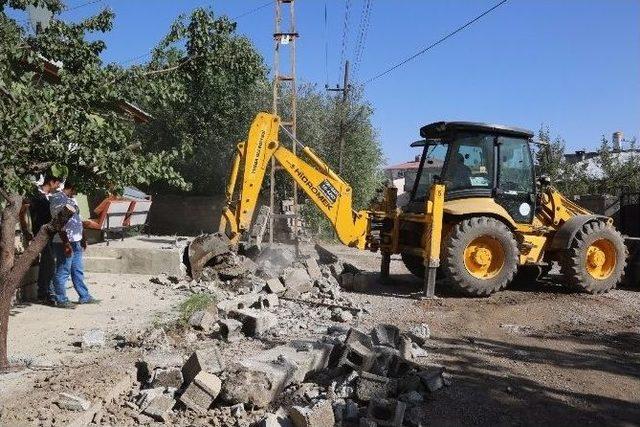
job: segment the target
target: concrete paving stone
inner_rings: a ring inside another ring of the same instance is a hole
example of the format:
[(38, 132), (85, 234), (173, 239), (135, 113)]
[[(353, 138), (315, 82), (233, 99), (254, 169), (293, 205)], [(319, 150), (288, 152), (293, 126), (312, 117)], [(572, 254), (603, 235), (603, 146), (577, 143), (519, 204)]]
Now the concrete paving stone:
[(254, 309), (239, 309), (229, 311), (229, 317), (238, 320), (242, 323), (242, 332), (246, 335), (251, 337), (260, 336), (278, 324), (278, 317), (274, 314), (266, 311)]
[(190, 384), (200, 371), (204, 371), (215, 374), (224, 371), (224, 363), (218, 347), (214, 345), (213, 347), (197, 350), (191, 355), (182, 367), (182, 373), (185, 383)]
[(369, 404), (367, 412), (367, 418), (371, 419), (379, 426), (402, 427), (406, 408), (406, 403), (393, 399), (372, 399)]
[(206, 331), (210, 331), (218, 319), (217, 314), (214, 314), (206, 310), (198, 310), (191, 315), (188, 322), (190, 326), (196, 329)]
[(220, 332), (223, 338), (228, 342), (234, 342), (238, 341), (243, 338), (242, 331), (243, 323), (235, 319), (219, 319)]
[(282, 281), (278, 278), (273, 278), (268, 280), (267, 279), (266, 286), (268, 292), (275, 294), (281, 294), (285, 292), (287, 288), (283, 285)]
[(153, 371), (150, 383), (152, 387), (179, 388), (183, 385), (183, 376), (180, 368), (174, 367), (170, 368), (158, 368)]
[(293, 406), (290, 411), (290, 417), (295, 427), (320, 427), (333, 426), (335, 423), (334, 412), (330, 401), (324, 400), (312, 406), (307, 407)]
[(176, 402), (175, 399), (168, 395), (164, 394), (154, 398), (144, 410), (143, 413), (153, 418), (158, 421), (168, 421), (168, 414), (172, 409), (175, 405)]
[(204, 413), (211, 406), (221, 390), (221, 380), (215, 375), (203, 371), (201, 371), (187, 387), (184, 392), (180, 397), (180, 401), (193, 410), (199, 413)]
[(397, 326), (389, 324), (378, 324), (372, 328), (371, 335), (373, 343), (377, 345), (381, 345), (393, 348), (398, 349), (401, 341), (401, 337), (399, 328)]
[(88, 410), (91, 405), (91, 402), (79, 396), (69, 393), (63, 392), (59, 394), (57, 402), (58, 406), (63, 409), (75, 411), (84, 411)]
[(106, 342), (105, 333), (102, 329), (89, 329), (91, 330), (84, 331), (82, 337), (81, 347), (83, 350), (87, 350), (96, 348), (100, 348), (104, 347)]
[(395, 394), (397, 389), (397, 380), (372, 374), (368, 372), (361, 372), (356, 384), (356, 396), (360, 401), (365, 402), (375, 398), (383, 398)]
[(346, 344), (341, 357), (338, 363), (338, 366), (348, 366), (359, 371), (369, 371), (372, 366), (376, 356), (375, 354), (360, 342), (353, 342)]
[(309, 292), (313, 289), (313, 281), (305, 269), (292, 267), (288, 267), (284, 269), (281, 279), (286, 288), (284, 296), (291, 298), (298, 298), (302, 293)]

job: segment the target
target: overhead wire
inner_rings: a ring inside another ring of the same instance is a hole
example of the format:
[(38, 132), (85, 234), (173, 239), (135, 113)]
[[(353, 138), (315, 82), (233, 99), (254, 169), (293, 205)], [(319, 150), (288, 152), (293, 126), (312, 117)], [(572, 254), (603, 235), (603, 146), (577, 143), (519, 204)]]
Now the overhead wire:
[(351, 0), (345, 0), (344, 18), (341, 48), (340, 64), (340, 68), (338, 74), (338, 75), (342, 74), (342, 70), (345, 64), (348, 45), (349, 26), (350, 12), (350, 8)]
[(353, 78), (355, 81), (362, 58), (363, 53), (370, 24), (370, 17), (372, 5), (372, 0), (364, 0), (360, 19), (360, 23), (358, 31), (358, 38), (354, 50), (354, 57)]
[[(274, 4), (278, 0), (271, 0), (269, 1), (249, 10), (242, 13), (241, 14), (231, 18), (233, 20), (237, 20), (243, 17), (256, 12), (270, 5)], [(120, 62), (122, 64), (127, 64), (137, 60), (148, 56), (152, 54), (152, 50), (148, 50), (150, 51), (131, 58), (129, 58)], [(100, 1), (102, 0), (95, 0)]]
[(102, 2), (102, 0), (91, 0), (93, 1), (86, 2), (76, 6), (68, 8), (66, 8), (61, 12), (67, 12), (81, 8), (87, 6), (98, 3)]
[(370, 83), (384, 76), (409, 62), (430, 50), (473, 24), (492, 12), (499, 7), (508, 2), (508, 0), (502, 0), (493, 6), (454, 30), (450, 32), (433, 43), (387, 69), (375, 75), (364, 82), (365, 85)]

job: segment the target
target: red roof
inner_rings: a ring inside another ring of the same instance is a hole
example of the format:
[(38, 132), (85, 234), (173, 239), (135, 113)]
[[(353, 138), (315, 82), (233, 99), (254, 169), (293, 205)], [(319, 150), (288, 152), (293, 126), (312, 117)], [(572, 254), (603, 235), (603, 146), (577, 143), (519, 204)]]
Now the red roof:
[(411, 169), (418, 169), (419, 167), (420, 162), (418, 161), (409, 161), (411, 162), (407, 162), (389, 166), (384, 169), (388, 170), (392, 170)]

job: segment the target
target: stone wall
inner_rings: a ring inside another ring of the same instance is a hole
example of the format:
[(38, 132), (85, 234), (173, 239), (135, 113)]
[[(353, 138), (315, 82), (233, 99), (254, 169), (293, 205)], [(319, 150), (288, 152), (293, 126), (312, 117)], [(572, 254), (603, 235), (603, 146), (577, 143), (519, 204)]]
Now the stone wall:
[(159, 195), (154, 196), (147, 223), (147, 231), (152, 234), (161, 235), (175, 235), (194, 236), (203, 233), (209, 233), (217, 231), (220, 219), (221, 209), (224, 203), (224, 195), (202, 196)]

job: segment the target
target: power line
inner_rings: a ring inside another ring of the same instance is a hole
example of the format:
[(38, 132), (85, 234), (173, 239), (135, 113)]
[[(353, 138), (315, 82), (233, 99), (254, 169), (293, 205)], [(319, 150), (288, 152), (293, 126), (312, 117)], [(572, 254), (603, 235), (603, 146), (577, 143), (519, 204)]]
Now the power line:
[(370, 17), (372, 5), (372, 0), (364, 0), (363, 6), (361, 14), (358, 38), (356, 44), (354, 51), (354, 59), (353, 78), (355, 79), (357, 73), (361, 62), (363, 53), (370, 24)]
[(346, 54), (348, 43), (348, 30), (349, 24), (350, 6), (351, 0), (346, 0), (345, 2), (344, 17), (343, 30), (341, 47), (340, 68), (340, 72), (342, 72), (342, 67), (345, 62), (346, 58)]
[(435, 42), (405, 59), (382, 72), (376, 75), (364, 82), (365, 85), (381, 77), (402, 66), (428, 51), (458, 33), (470, 26), (502, 5), (506, 3), (509, 0), (503, 0), (501, 1), (466, 23), (441, 38)]
[(87, 6), (101, 2), (103, 0), (95, 0), (87, 2), (70, 8), (66, 8), (62, 11), (64, 12), (67, 12), (81, 8)]

